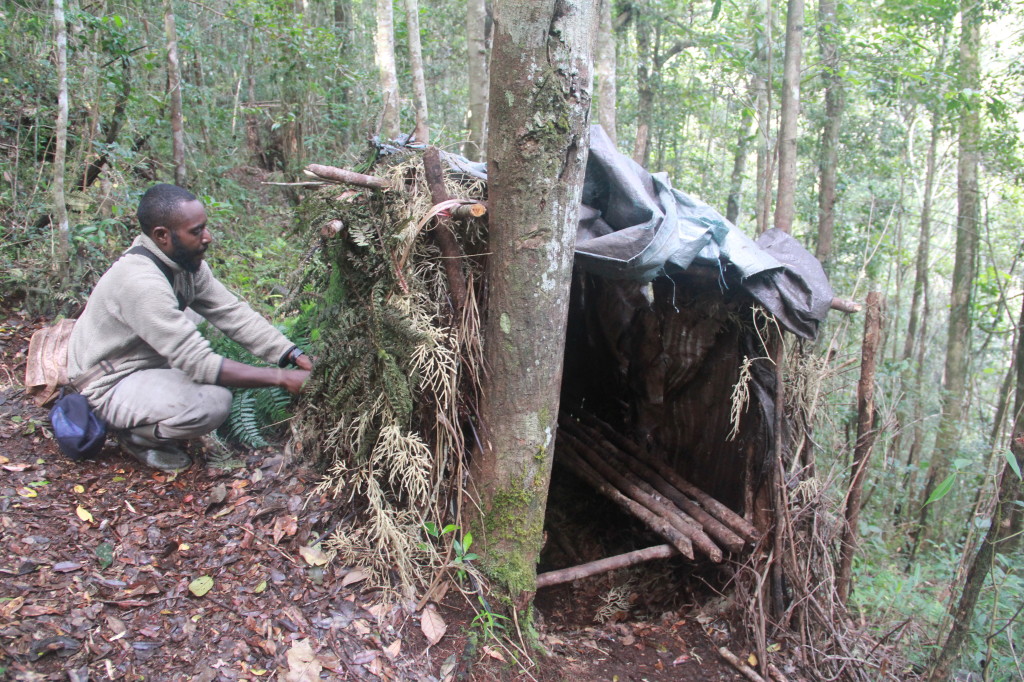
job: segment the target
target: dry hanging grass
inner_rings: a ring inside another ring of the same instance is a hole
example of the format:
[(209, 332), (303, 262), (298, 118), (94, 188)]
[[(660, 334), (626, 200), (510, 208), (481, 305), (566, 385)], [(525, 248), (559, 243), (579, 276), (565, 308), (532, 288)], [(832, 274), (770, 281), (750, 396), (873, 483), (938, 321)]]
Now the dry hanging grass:
[[(435, 545), (424, 529), (427, 524), (460, 526), (466, 425), (476, 410), (481, 354), (479, 315), (473, 294), (457, 318), (449, 302), (448, 280), (428, 227), (434, 212), (419, 153), (380, 159), (372, 171), (389, 189), (342, 190), (333, 185), (320, 190), (302, 206), (303, 218), (319, 243), (308, 262), (292, 305), (300, 309), (320, 354), (296, 431), (303, 451), (311, 455), (324, 472), (317, 491), (344, 503), (338, 513), (345, 516), (324, 545), (345, 563), (362, 567), (377, 588), (406, 596), (422, 591), (446, 564), (445, 548)], [(479, 200), (484, 186), (478, 181), (463, 183), (449, 174), (445, 181), (451, 195)], [(485, 231), (480, 220), (462, 224), (457, 236), (462, 244), (479, 244)], [(478, 281), (480, 265), (468, 256), (461, 265), (468, 282)]]

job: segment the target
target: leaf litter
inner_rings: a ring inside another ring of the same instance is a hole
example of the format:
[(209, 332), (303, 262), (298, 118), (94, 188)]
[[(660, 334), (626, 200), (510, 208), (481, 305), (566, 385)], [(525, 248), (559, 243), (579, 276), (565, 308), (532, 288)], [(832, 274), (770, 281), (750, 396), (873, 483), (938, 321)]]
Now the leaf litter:
[[(418, 614), (414, 604), (381, 604), (361, 568), (328, 561), (316, 542), (334, 527), (330, 501), (312, 496), (319, 478), (273, 448), (234, 454), (241, 466), (228, 469), (197, 465), (176, 476), (144, 469), (110, 445), (94, 460), (76, 463), (62, 458), (49, 434), (45, 412), (28, 401), (14, 377), (22, 377), (28, 338), (45, 320), (31, 320), (0, 305), (0, 324), (18, 330), (18, 337), (0, 349), (0, 678), (20, 680), (172, 679), (215, 680), (441, 680), (465, 675), (472, 664), (470, 679), (565, 679), (564, 674), (601, 679), (613, 670), (585, 644), (603, 630), (563, 628), (540, 637), (551, 655), (526, 672), (510, 663), (509, 650), (492, 637), (479, 648), (472, 622), (476, 614), (459, 590), (442, 591)], [(618, 649), (622, 681), (644, 669), (644, 679), (677, 679), (685, 652), (664, 643), (645, 647), (663, 657), (671, 675), (659, 676), (655, 665), (638, 668), (630, 658), (643, 644)], [(687, 679), (733, 679), (726, 671), (689, 671)], [(606, 637), (601, 650), (613, 649)]]

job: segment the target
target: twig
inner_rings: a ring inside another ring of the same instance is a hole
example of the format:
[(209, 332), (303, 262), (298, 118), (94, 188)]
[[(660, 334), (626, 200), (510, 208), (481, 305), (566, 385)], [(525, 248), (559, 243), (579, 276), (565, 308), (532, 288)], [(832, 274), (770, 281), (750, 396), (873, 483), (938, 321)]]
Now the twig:
[(762, 677), (749, 666), (744, 663), (730, 651), (724, 647), (719, 647), (717, 650), (721, 657), (731, 664), (735, 668), (752, 682), (766, 682), (766, 680)]

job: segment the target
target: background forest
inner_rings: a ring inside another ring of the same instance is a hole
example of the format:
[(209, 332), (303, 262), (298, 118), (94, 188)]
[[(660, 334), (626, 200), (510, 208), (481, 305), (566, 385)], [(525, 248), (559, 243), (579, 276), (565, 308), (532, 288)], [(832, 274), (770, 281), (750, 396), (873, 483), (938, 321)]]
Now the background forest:
[[(903, 646), (910, 659), (923, 663), (949, 628), (969, 564), (991, 523), (1000, 471), (1015, 477), (1013, 508), (991, 558), (960, 666), (992, 680), (1020, 676), (1024, 644), (1020, 469), (1009, 448), (1017, 370), (1014, 361), (1021, 305), (1024, 207), (1024, 6), (1017, 0), (959, 4), (948, 0), (821, 0), (804, 8), (793, 233), (824, 262), (838, 296), (859, 301), (876, 289), (884, 298), (883, 338), (875, 397), (877, 438), (866, 478), (849, 606), (852, 615)], [(427, 103), (430, 143), (483, 159), (488, 19), (484, 0), (450, 1), (262, 0), (66, 1), (9, 0), (0, 10), (0, 295), (47, 314), (73, 312), (107, 265), (130, 242), (136, 197), (153, 181), (180, 181), (203, 199), (211, 216), (219, 276), (271, 314), (305, 248), (293, 218), (302, 166), (313, 162), (351, 168), (365, 155), (367, 138), (413, 132), (417, 100)], [(599, 38), (594, 122), (601, 122), (623, 152), (724, 213), (750, 236), (771, 225), (787, 11), (782, 3), (639, 1), (606, 6)], [(813, 348), (820, 390), (814, 416), (816, 478), (836, 514), (825, 523), (840, 524), (856, 435), (856, 379), (863, 317), (833, 313)], [(66, 40), (67, 120), (66, 156), (60, 141), (60, 39)], [(392, 21), (395, 83), (386, 78), (386, 37)], [(418, 22), (422, 58), (409, 46)], [(421, 66), (425, 93), (416, 92), (415, 66)], [(976, 213), (963, 213), (968, 197), (976, 197)], [(177, 66), (168, 68), (172, 43)]]

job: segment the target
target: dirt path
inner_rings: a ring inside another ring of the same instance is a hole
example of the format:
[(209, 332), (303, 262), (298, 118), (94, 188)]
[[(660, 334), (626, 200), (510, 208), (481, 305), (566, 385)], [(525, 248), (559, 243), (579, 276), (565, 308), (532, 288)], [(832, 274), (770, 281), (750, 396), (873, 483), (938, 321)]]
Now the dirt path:
[(211, 468), (198, 464), (176, 477), (145, 469), (109, 445), (96, 460), (76, 464), (61, 457), (49, 434), (46, 413), (24, 399), (21, 383), (28, 337), (43, 322), (0, 307), (0, 679), (29, 680), (378, 680), (737, 680), (744, 679), (720, 660), (707, 633), (694, 617), (672, 613), (650, 621), (601, 625), (566, 618), (576, 590), (564, 586), (543, 601), (550, 606), (539, 636), (549, 653), (515, 665), (513, 649), (503, 648), (455, 589), (437, 609), (448, 631), (436, 646), (427, 648), (419, 615), (408, 605), (384, 606), (355, 570), (332, 563), (324, 567), (307, 548), (331, 529), (330, 501), (312, 495), (316, 478), (309, 470), (289, 464), (278, 449), (239, 453), (235, 469)]

